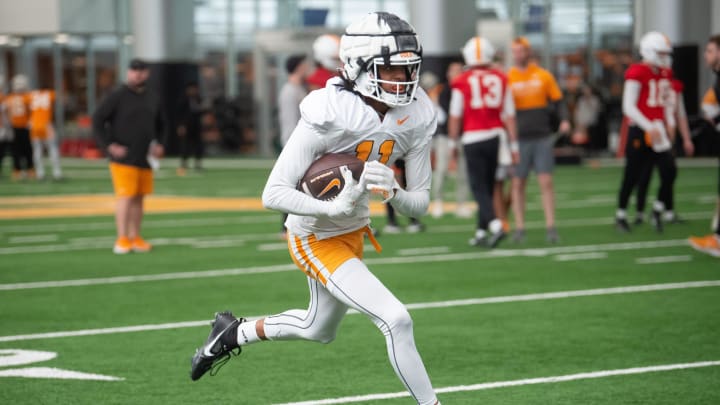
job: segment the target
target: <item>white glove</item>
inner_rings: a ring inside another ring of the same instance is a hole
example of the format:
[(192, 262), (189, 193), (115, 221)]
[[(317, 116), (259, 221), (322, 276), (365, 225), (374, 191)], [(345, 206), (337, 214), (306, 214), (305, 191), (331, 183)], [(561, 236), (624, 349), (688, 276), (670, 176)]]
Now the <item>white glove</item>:
[(370, 191), (382, 194), (384, 201), (382, 202), (387, 202), (393, 198), (395, 193), (394, 189), (397, 187), (393, 170), (385, 165), (377, 161), (365, 162), (363, 174), (367, 183), (366, 188)]
[(354, 180), (352, 175), (352, 171), (345, 166), (340, 168), (344, 181), (344, 187), (340, 192), (331, 202), (328, 214), (328, 217), (333, 218), (348, 217), (355, 213), (356, 203), (363, 195), (367, 193), (366, 189), (365, 174), (361, 175), (359, 182)]

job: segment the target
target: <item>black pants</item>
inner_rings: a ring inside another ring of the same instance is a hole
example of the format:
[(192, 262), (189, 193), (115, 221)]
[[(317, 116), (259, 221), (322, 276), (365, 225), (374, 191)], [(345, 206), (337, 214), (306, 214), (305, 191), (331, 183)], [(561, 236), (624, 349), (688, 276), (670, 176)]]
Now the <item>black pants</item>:
[(496, 171), (498, 162), (498, 157), (499, 139), (496, 137), (488, 140), (464, 145), (464, 149), (469, 182), (475, 199), (478, 205), (478, 210), (477, 229), (487, 230), (489, 223), (496, 218), (493, 203), (493, 195)]
[(204, 146), (201, 135), (200, 130), (192, 130), (188, 129), (188, 132), (181, 139), (181, 154), (183, 167), (185, 167), (188, 159), (192, 156), (196, 159), (196, 165), (199, 165), (199, 161), (204, 157)]
[[(636, 212), (644, 212), (647, 199), (647, 194), (655, 166), (659, 170), (661, 178), (661, 187), (658, 194), (658, 200), (663, 202), (666, 210), (674, 211), (674, 186), (678, 171), (675, 157), (671, 151), (662, 152), (658, 153), (653, 151), (655, 156), (651, 165), (643, 173), (639, 181), (636, 199)], [(666, 181), (663, 183), (663, 177)]]
[(13, 128), (14, 133), (13, 148), (12, 146), (13, 152), (14, 170), (30, 170), (34, 169), (32, 145), (31, 146), (29, 131), (27, 128)]
[(10, 141), (6, 141), (2, 140), (4, 141), (0, 141), (0, 173), (2, 173), (3, 167), (3, 161), (6, 154), (6, 151), (11, 148), (11, 143)]
[(658, 193), (657, 199), (665, 204), (666, 208), (673, 205), (673, 184), (676, 173), (673, 157), (670, 151), (658, 153), (653, 151), (651, 147), (646, 144), (643, 129), (633, 126), (628, 129), (628, 139), (625, 152), (626, 163), (618, 199), (618, 207), (623, 210), (627, 208), (632, 191), (645, 179), (650, 177), (654, 166), (659, 168), (661, 183)]

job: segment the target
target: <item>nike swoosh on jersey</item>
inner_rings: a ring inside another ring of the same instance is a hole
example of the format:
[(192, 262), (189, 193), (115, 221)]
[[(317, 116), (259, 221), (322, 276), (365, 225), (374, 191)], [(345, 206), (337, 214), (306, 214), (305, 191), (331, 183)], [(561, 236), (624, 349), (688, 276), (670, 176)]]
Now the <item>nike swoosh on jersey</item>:
[(318, 197), (321, 197), (326, 194), (335, 187), (336, 187), (340, 188), (341, 184), (341, 182), (338, 178), (334, 178), (334, 179), (330, 181), (326, 187), (318, 194)]
[(397, 123), (398, 125), (402, 125), (409, 119), (409, 115), (401, 119), (397, 119)]

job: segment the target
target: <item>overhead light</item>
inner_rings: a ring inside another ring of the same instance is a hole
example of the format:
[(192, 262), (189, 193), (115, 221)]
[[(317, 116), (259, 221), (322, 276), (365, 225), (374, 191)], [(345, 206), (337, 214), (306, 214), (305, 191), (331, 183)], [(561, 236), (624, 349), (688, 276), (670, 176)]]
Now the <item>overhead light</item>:
[(12, 47), (18, 47), (22, 45), (23, 43), (23, 39), (19, 37), (9, 37), (8, 45)]
[(57, 44), (66, 44), (68, 43), (70, 38), (68, 34), (60, 33), (59, 33), (55, 35), (54, 42)]

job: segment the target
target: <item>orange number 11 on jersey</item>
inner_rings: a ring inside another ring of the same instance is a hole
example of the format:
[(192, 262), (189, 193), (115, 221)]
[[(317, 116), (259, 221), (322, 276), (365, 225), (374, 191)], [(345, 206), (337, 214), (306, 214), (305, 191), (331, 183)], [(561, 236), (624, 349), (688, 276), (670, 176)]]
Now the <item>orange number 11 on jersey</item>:
[[(360, 160), (367, 161), (372, 153), (374, 145), (374, 141), (369, 140), (361, 142), (355, 149), (356, 155)], [(380, 157), (379, 161), (385, 165), (389, 160), (394, 148), (395, 142), (394, 140), (386, 140), (381, 143), (379, 148), (378, 153)]]

